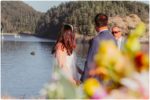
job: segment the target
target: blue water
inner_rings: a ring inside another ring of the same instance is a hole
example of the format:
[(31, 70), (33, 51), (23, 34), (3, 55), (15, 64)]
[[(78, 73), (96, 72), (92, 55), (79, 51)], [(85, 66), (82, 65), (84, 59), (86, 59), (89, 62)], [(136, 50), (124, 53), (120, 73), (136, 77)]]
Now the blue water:
[[(1, 95), (4, 96), (10, 96), (16, 98), (29, 98), (40, 97), (40, 90), (43, 88), (44, 84), (45, 84), (51, 81), (51, 75), (53, 67), (53, 62), (54, 58), (52, 54), (51, 55), (51, 50), (54, 44), (55, 43), (51, 40), (46, 40), (31, 36), (26, 36), (16, 37), (8, 35), (4, 35), (2, 40), (1, 43)], [(82, 56), (78, 56), (78, 66), (83, 66), (85, 61), (85, 60)], [(35, 55), (31, 55), (31, 51), (35, 53)], [(78, 47), (78, 51), (79, 49), (81, 47)]]

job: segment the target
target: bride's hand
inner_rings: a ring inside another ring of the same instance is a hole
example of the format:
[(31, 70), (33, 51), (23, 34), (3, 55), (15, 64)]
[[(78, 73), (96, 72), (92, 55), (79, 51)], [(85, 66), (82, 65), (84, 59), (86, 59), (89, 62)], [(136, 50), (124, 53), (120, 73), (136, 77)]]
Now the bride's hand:
[(76, 80), (76, 84), (78, 87), (81, 83), (81, 81), (80, 80)]
[(71, 82), (74, 86), (75, 85), (79, 86), (81, 83), (81, 81), (80, 80), (76, 80), (72, 79)]

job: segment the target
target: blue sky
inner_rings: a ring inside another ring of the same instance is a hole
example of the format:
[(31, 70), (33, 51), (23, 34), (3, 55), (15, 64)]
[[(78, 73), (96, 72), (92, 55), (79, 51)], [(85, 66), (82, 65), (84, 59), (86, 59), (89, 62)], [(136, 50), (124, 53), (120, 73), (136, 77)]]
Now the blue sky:
[[(43, 0), (44, 1), (32, 0), (33, 1), (29, 0), (27, 1), (28, 0), (23, 0), (24, 2), (31, 6), (36, 10), (41, 12), (45, 12), (49, 9), (54, 6), (57, 6), (63, 2), (66, 2), (70, 0), (63, 1), (65, 0), (61, 0), (49, 1), (51, 0), (47, 1)], [(148, 4), (149, 4), (149, 1), (147, 0), (137, 0), (143, 2), (144, 2)]]
[(26, 1), (24, 0), (24, 2), (32, 7), (36, 10), (41, 12), (45, 12), (50, 8), (56, 6), (57, 6), (63, 2), (67, 2), (65, 1), (56, 1), (58, 0), (54, 1), (43, 1), (45, 0), (41, 1), (36, 1), (38, 0), (34, 1)]

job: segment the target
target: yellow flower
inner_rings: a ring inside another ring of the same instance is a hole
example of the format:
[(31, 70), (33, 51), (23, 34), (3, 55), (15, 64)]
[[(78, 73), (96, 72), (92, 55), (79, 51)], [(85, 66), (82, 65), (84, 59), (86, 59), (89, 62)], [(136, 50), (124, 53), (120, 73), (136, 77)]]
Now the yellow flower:
[(126, 76), (130, 75), (132, 73), (134, 65), (133, 64), (131, 61), (130, 56), (126, 54), (125, 54), (118, 49), (114, 44), (112, 41), (104, 41), (100, 44), (100, 48), (99, 46), (98, 52), (95, 57), (95, 61), (97, 68), (95, 72), (95, 73), (103, 79), (103, 78), (106, 79), (106, 78), (111, 80), (118, 81), (123, 77)]
[(145, 24), (143, 23), (139, 23), (141, 24), (138, 24), (135, 30), (131, 33), (130, 34), (126, 43), (125, 46), (126, 49), (129, 53), (134, 54), (135, 52), (140, 50), (140, 44), (138, 38), (143, 35), (143, 34), (145, 30)]
[(99, 82), (95, 79), (94, 78), (90, 78), (86, 80), (83, 85), (83, 88), (86, 94), (91, 97), (91, 96), (95, 95), (94, 94), (100, 86)]
[(140, 44), (138, 39), (136, 38), (129, 38), (126, 43), (125, 46), (128, 51), (134, 54), (135, 52), (140, 50)]
[(144, 23), (142, 22), (138, 24), (135, 30), (131, 33), (130, 34), (129, 38), (134, 38), (134, 37), (138, 38), (138, 37), (142, 36), (145, 31), (146, 28)]
[(119, 49), (115, 46), (114, 42), (110, 41), (103, 41), (99, 46), (98, 52), (95, 57), (95, 61), (98, 66), (105, 66), (114, 65), (120, 57), (120, 53)]

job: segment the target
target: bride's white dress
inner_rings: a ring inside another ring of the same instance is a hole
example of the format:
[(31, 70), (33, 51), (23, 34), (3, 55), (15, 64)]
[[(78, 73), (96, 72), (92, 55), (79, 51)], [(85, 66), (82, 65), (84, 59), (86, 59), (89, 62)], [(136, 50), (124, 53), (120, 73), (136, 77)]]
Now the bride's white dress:
[(69, 70), (68, 71), (68, 75), (73, 77), (73, 78), (78, 80), (78, 74), (76, 66), (76, 57), (75, 53), (71, 53), (73, 54), (69, 56), (67, 56), (66, 61), (66, 66), (67, 66)]
[(79, 78), (76, 66), (76, 55), (74, 51), (71, 55), (64, 55), (66, 56), (62, 59), (64, 60), (63, 65), (60, 64), (58, 60), (58, 57), (55, 57), (55, 67), (54, 65), (55, 69), (60, 69), (62, 71), (63, 75), (64, 75), (68, 78), (73, 78), (71, 79), (79, 80)]

